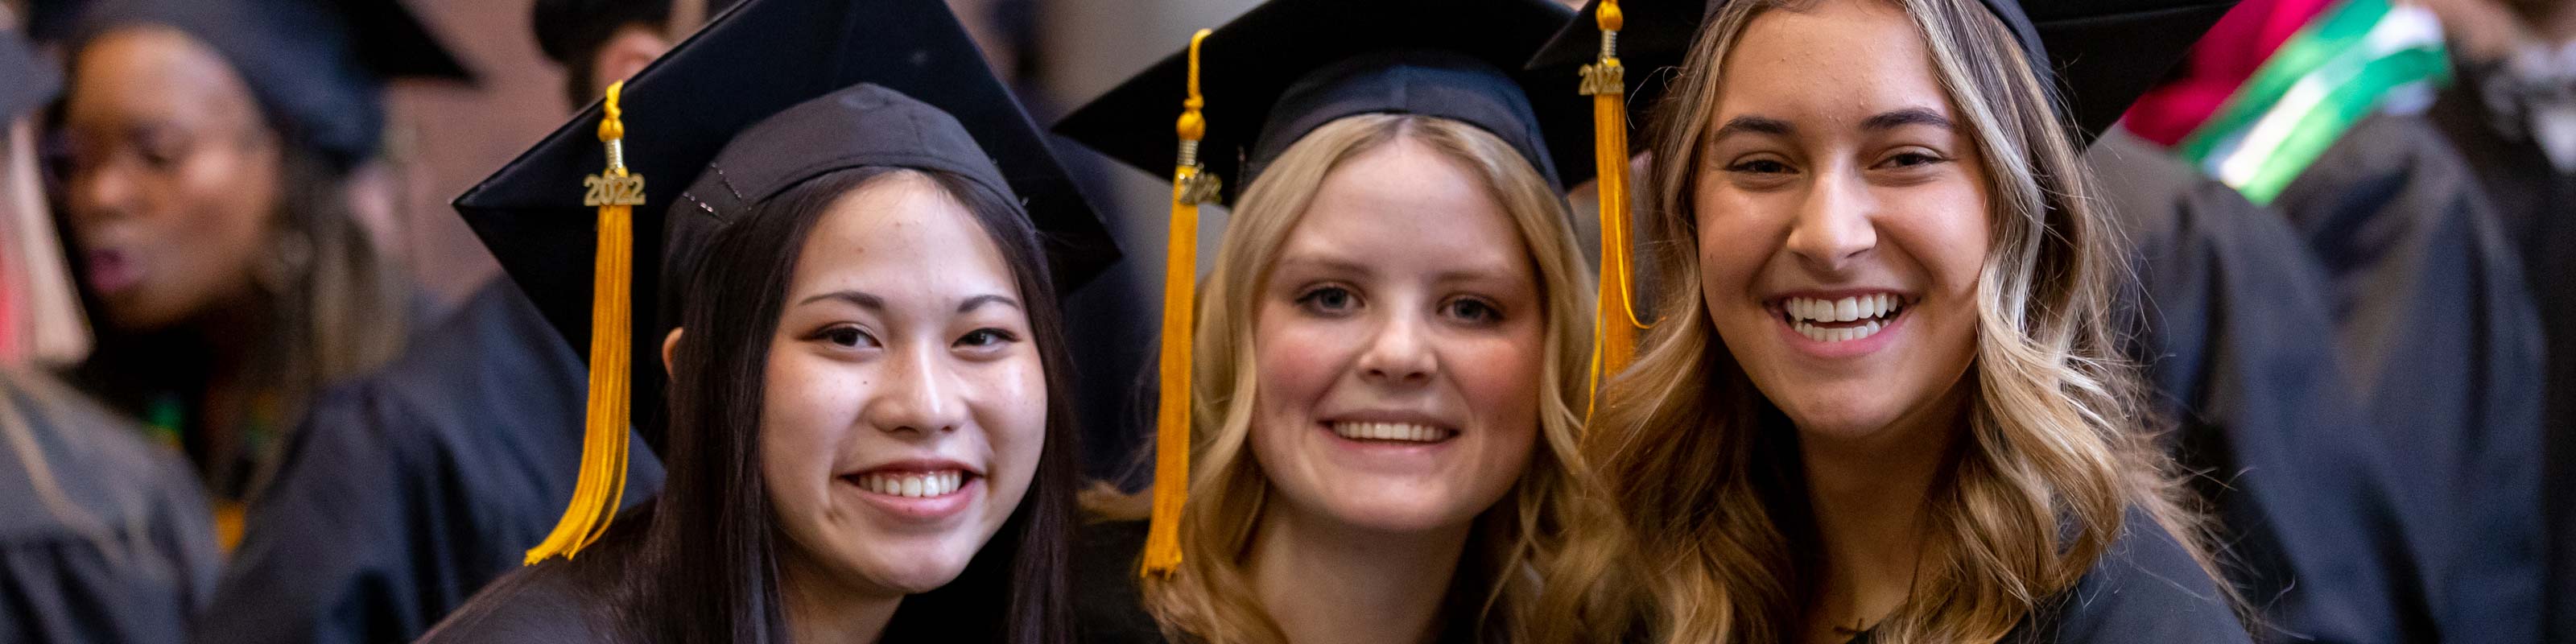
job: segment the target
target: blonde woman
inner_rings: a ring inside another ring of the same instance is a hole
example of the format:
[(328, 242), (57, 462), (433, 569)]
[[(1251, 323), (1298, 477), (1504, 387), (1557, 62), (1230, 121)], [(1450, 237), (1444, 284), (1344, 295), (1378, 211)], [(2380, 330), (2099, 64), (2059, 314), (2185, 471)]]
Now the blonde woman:
[[(1588, 147), (1549, 141), (1542, 112), (1508, 72), (1570, 15), (1546, 2), (1352, 2), (1281, 0), (1256, 8), (1203, 40), (1208, 171), (1243, 185), (1197, 301), (1188, 498), (1177, 523), (1178, 565), (1138, 575), (1145, 525), (1106, 523), (1077, 560), (1078, 612), (1090, 641), (1293, 642), (1592, 642), (1617, 613), (1610, 567), (1620, 561), (1617, 521), (1576, 456), (1592, 301), (1557, 174), (1590, 164), (1549, 155)], [(1059, 129), (1141, 167), (1170, 167), (1169, 135), (1185, 60), (1178, 55), (1070, 117)], [(1162, 143), (1136, 144), (1159, 129)]]
[[(1671, 85), (1652, 144), (1655, 215), (1649, 225), (1660, 318), (1633, 367), (1606, 387), (1583, 449), (1615, 489), (1652, 579), (1654, 634), (1672, 642), (2241, 642), (2249, 639), (2130, 399), (2134, 376), (2116, 360), (2106, 320), (2117, 262), (2111, 228), (2093, 203), (2077, 156), (2081, 136), (2052, 109), (2052, 87), (2063, 80), (2084, 129), (2097, 132), (2145, 79), (2153, 79), (2207, 22), (2160, 22), (2174, 6), (2114, 15), (2080, 5), (2052, 6), (2039, 22), (2008, 0), (1750, 0), (1714, 6)], [(2076, 26), (2111, 26), (2131, 44), (2055, 62), (2045, 53), (2101, 44), (2040, 38)]]

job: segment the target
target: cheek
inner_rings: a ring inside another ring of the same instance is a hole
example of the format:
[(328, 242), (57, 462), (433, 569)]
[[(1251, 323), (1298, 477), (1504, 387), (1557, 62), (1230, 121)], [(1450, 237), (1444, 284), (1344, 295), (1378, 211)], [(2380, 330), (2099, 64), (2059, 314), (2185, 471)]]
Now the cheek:
[(1254, 353), (1258, 368), (1256, 404), (1265, 412), (1259, 416), (1267, 418), (1292, 410), (1302, 412), (1327, 392), (1339, 378), (1348, 359), (1357, 349), (1353, 334), (1340, 327), (1349, 323), (1309, 319), (1283, 305), (1274, 305), (1265, 311), (1256, 324)]
[(845, 367), (834, 368), (827, 360), (784, 349), (772, 352), (765, 375), (760, 447), (763, 472), (773, 503), (790, 510), (822, 507), (836, 471), (834, 459), (844, 451), (843, 444), (857, 425), (858, 399), (866, 390)]
[(1046, 427), (1049, 403), (1041, 360), (1033, 353), (1029, 353), (973, 373), (966, 387), (981, 394), (974, 404), (977, 424), (985, 430), (995, 458), (997, 472), (987, 472), (997, 483), (996, 491), (1003, 507), (1013, 507), (1034, 478), (1038, 462), (1046, 446)]
[(1463, 339), (1440, 351), (1448, 360), (1443, 370), (1458, 386), (1462, 395), (1488, 427), (1513, 435), (1536, 427), (1544, 368), (1543, 351), (1544, 336), (1542, 323), (1524, 320), (1516, 323), (1501, 336)]
[(1716, 190), (1703, 190), (1695, 211), (1697, 254), (1703, 295), (1710, 314), (1723, 329), (1725, 317), (1759, 306), (1739, 296), (1751, 292), (1751, 285), (1763, 266), (1779, 252), (1778, 244), (1788, 223), (1788, 215), (1773, 213), (1757, 200)]

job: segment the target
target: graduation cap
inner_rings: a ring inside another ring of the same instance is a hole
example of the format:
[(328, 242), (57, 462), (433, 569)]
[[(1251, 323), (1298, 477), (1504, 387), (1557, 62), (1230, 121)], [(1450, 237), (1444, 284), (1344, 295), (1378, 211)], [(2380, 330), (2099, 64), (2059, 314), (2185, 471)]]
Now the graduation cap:
[[(1979, 0), (2014, 33), (2021, 50), (2038, 64), (2032, 65), (2069, 108), (2081, 142), (2088, 143), (2113, 124), (2135, 99), (2160, 81), (2202, 35), (2236, 4), (2236, 0)], [(1680, 65), (1703, 22), (1723, 0), (1611, 0), (1627, 17), (1617, 39), (1618, 53), (1631, 71), (1626, 77), (1631, 105), (1637, 111), (1653, 106), (1670, 77), (1657, 70)], [(1597, 60), (1602, 30), (1592, 19), (1569, 22), (1527, 65), (1528, 70), (1556, 70), (1562, 78), (1572, 78), (1568, 71)], [(1582, 13), (1589, 17), (1605, 0), (1591, 0)]]
[(276, 129), (288, 139), (322, 152), (337, 168), (352, 167), (377, 152), (384, 119), (380, 86), (393, 77), (472, 81), (472, 76), (397, 0), (38, 0), (31, 9), (30, 32), (40, 39), (78, 43), (123, 26), (158, 25), (176, 29), (214, 49), (243, 77)]
[(59, 91), (61, 79), (59, 69), (39, 57), (22, 34), (14, 30), (0, 29), (0, 122), (5, 122), (47, 102)]
[[(1206, 132), (1199, 155), (1208, 172), (1241, 189), (1266, 164), (1309, 131), (1337, 118), (1368, 113), (1397, 112), (1449, 118), (1475, 125), (1502, 138), (1561, 187), (1590, 177), (1582, 102), (1554, 90), (1563, 84), (1557, 76), (1521, 71), (1522, 64), (1571, 16), (1563, 7), (1544, 0), (1272, 0), (1211, 31), (1203, 47)], [(1059, 121), (1054, 130), (1129, 165), (1160, 175), (1175, 152), (1172, 119), (1185, 97), (1188, 52), (1170, 55)]]
[(1404, 113), (1452, 119), (1484, 129), (1509, 145), (1551, 183), (1564, 188), (1591, 178), (1582, 99), (1552, 90), (1557, 79), (1519, 68), (1571, 14), (1546, 0), (1272, 0), (1215, 29), (1196, 33), (1188, 45), (1059, 121), (1055, 130), (1116, 159), (1149, 172), (1176, 168), (1164, 290), (1153, 509), (1140, 573), (1165, 574), (1180, 563), (1176, 525), (1186, 500), (1197, 203), (1227, 198), (1218, 186), (1230, 179), (1238, 193), (1266, 166), (1311, 131), (1339, 118), (1372, 113)]
[[(740, 3), (458, 199), (453, 205), (559, 332), (575, 346), (590, 346), (591, 412), (574, 504), (548, 541), (529, 552), (529, 562), (575, 552), (605, 529), (623, 476), (628, 404), (651, 413), (659, 405), (658, 369), (634, 368), (631, 355), (654, 355), (664, 333), (628, 333), (634, 311), (660, 311), (663, 332), (677, 318), (686, 279), (713, 234), (738, 220), (745, 209), (824, 173), (863, 165), (949, 170), (1016, 200), (1041, 236), (1059, 288), (1077, 287), (1118, 258), (1115, 243), (1013, 96), (996, 77), (945, 4), (923, 0), (751, 0)], [(641, 253), (630, 247), (635, 239), (648, 240)]]

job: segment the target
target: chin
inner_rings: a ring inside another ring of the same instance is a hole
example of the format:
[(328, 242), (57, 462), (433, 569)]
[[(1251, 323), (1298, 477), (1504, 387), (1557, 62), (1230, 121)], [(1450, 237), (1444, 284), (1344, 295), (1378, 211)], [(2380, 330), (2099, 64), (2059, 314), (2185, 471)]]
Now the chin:
[(1783, 411), (1801, 434), (1850, 439), (1869, 437), (1893, 425), (1897, 415), (1891, 410), (1868, 409), (1864, 406), (1870, 403), (1855, 401), (1841, 401), (1838, 403), (1811, 403), (1794, 410), (1784, 405)]
[(1289, 501), (1304, 506), (1315, 515), (1349, 527), (1372, 532), (1399, 534), (1431, 532), (1470, 523), (1495, 501), (1459, 498), (1455, 491), (1420, 492), (1394, 481), (1376, 486), (1375, 493), (1346, 490), (1333, 494), (1333, 498), (1318, 504)]
[(902, 544), (898, 541), (870, 539), (851, 544), (852, 548), (865, 548), (864, 552), (843, 552), (840, 573), (866, 580), (871, 585), (904, 594), (917, 594), (934, 590), (951, 582), (961, 575), (976, 553), (975, 549), (968, 548), (961, 552), (947, 544)]

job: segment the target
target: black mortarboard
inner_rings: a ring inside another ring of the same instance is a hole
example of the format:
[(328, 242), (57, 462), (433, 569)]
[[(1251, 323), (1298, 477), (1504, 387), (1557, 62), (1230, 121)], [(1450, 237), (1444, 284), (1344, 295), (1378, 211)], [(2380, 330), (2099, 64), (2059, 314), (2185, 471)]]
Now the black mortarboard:
[[(455, 205), (507, 271), (574, 347), (592, 347), (595, 260), (600, 217), (585, 202), (585, 179), (605, 166), (600, 130), (609, 105), (621, 112), (624, 168), (643, 177), (642, 204), (632, 208), (631, 314), (659, 313), (666, 325), (676, 319), (684, 279), (712, 234), (735, 221), (744, 208), (829, 171), (871, 165), (939, 169), (964, 176), (1020, 203), (1046, 247), (1059, 288), (1077, 287), (1118, 258), (1114, 241), (1026, 115), (943, 3), (929, 0), (750, 0), (739, 4), (455, 201)], [(628, 373), (634, 409), (652, 411), (661, 398), (651, 360), (635, 360)], [(632, 334), (630, 356), (654, 356), (667, 325)], [(602, 359), (594, 354), (594, 396), (600, 390)]]
[(382, 82), (403, 77), (471, 80), (471, 76), (397, 0), (38, 0), (31, 17), (31, 32), (41, 39), (79, 42), (117, 27), (152, 23), (177, 29), (215, 49), (245, 80), (275, 127), (288, 139), (320, 151), (338, 167), (350, 167), (376, 153), (383, 129)]
[[(2068, 106), (2085, 143), (2115, 123), (2135, 99), (2162, 79), (2200, 37), (2236, 4), (2236, 0), (1981, 0), (2015, 35), (2023, 52), (2047, 63), (2034, 66), (2050, 77), (2042, 79)], [(1652, 108), (1671, 76), (1663, 68), (1680, 65), (1706, 16), (1724, 0), (1618, 0), (1626, 19), (1618, 37), (1618, 54), (1627, 69), (1630, 110), (1641, 113)], [(1602, 0), (1592, 0), (1581, 12), (1585, 18), (1569, 22), (1526, 67), (1551, 72), (1571, 83), (1577, 66), (1593, 63), (1600, 50), (1600, 29), (1590, 17)]]
[(0, 122), (5, 122), (50, 100), (60, 88), (60, 74), (58, 68), (38, 57), (22, 33), (14, 30), (0, 29)]
[[(1307, 132), (1334, 119), (1363, 113), (1402, 112), (1452, 118), (1486, 129), (1519, 150), (1560, 187), (1590, 178), (1589, 101), (1558, 89), (1571, 85), (1553, 75), (1522, 72), (1519, 67), (1572, 14), (1546, 0), (1272, 0), (1215, 29), (1202, 43), (1206, 130), (1199, 157), (1207, 169), (1237, 190), (1250, 183), (1245, 166), (1255, 172)], [(1187, 52), (1176, 52), (1061, 120), (1055, 130), (1120, 161), (1161, 176), (1171, 169), (1175, 139), (1173, 120), (1185, 96)]]

